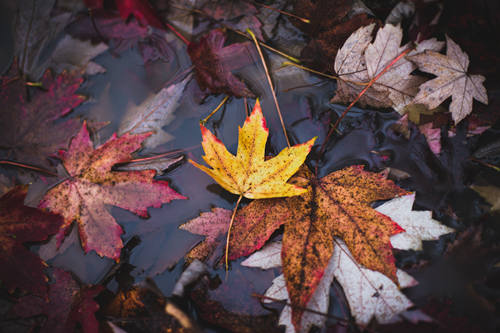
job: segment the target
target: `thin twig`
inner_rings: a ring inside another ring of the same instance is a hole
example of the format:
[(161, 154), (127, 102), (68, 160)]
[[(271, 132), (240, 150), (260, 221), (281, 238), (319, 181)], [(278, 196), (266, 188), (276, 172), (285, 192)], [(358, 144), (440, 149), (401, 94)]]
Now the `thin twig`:
[(226, 102), (229, 98), (229, 95), (226, 95), (222, 101), (219, 104), (207, 117), (200, 121), (200, 124), (205, 125), (206, 122), (222, 107)]
[(167, 22), (163, 22), (164, 25), (169, 29), (183, 42), (187, 45), (191, 44), (190, 43), (175, 27), (171, 25)]
[(262, 62), (265, 72), (272, 94), (282, 127), (286, 140), (288, 147), (292, 147), (291, 146), (289, 139), (287, 135), (285, 126), (276, 95), (266, 63), (262, 52), (258, 42), (254, 33), (249, 29), (247, 29), (247, 32), (251, 35), (258, 52)]
[(270, 10), (275, 11), (281, 14), (292, 17), (301, 21), (308, 24), (310, 23), (310, 20), (305, 18), (300, 17), (294, 14), (269, 6), (255, 1), (249, 1), (256, 5), (263, 7)]
[(52, 176), (57, 177), (58, 175), (46, 169), (39, 167), (26, 164), (13, 161), (5, 160), (0, 160), (0, 164), (2, 164), (14, 166), (23, 168), (39, 172)]
[(225, 256), (225, 263), (226, 273), (228, 270), (228, 259), (229, 245), (231, 230), (238, 207), (243, 195), (241, 194), (238, 199), (235, 207), (233, 211), (229, 226), (228, 231), (226, 243)]
[(493, 169), (498, 172), (500, 172), (500, 167), (497, 166), (483, 161), (478, 159), (474, 157), (469, 157), (469, 159), (480, 164)]
[(341, 121), (347, 113), (354, 105), (366, 92), (381, 76), (387, 72), (387, 70), (408, 53), (413, 49), (408, 48), (391, 61), (380, 73), (370, 80), (366, 86), (349, 105), (344, 111), (340, 117), (339, 117), (334, 125), (329, 131), (326, 138), (323, 143), (320, 150), (318, 156), (321, 156), (323, 154), (326, 147), (326, 144), (332, 134), (337, 128)]
[(356, 85), (367, 86), (368, 84), (369, 83), (353, 81), (345, 79), (340, 78), (340, 77), (321, 72), (315, 70), (295, 63), (289, 62), (283, 62), (281, 67), (292, 66), (293, 66), (318, 75), (332, 79), (336, 80), (340, 80), (351, 83)]
[(244, 95), (243, 99), (245, 110), (246, 117), (249, 117), (249, 113), (247, 101), (247, 99)]

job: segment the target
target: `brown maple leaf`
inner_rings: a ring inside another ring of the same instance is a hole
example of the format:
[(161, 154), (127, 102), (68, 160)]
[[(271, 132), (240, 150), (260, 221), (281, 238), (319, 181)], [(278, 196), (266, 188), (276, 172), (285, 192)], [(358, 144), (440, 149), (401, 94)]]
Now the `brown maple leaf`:
[(0, 200), (0, 280), (9, 290), (13, 290), (17, 287), (31, 292), (38, 295), (45, 295), (46, 291), (46, 283), (47, 279), (43, 271), (46, 266), (42, 260), (36, 255), (28, 250), (23, 244), (27, 242), (38, 242), (46, 240), (48, 236), (57, 232), (63, 221), (61, 216), (25, 206), (24, 201), (27, 191), (27, 187), (16, 187), (2, 196)]
[[(377, 173), (365, 172), (361, 166), (353, 166), (334, 172), (323, 178), (317, 179), (305, 168), (300, 169), (298, 173), (290, 179), (289, 183), (308, 189), (306, 193), (296, 197), (255, 200), (237, 213), (229, 245), (229, 258), (233, 260), (253, 253), (261, 247), (277, 228), (285, 224), (282, 256), (283, 268), (291, 301), (295, 306), (293, 312), (293, 323), (298, 327), (303, 311), (316, 288), (333, 253), (334, 245), (334, 237), (342, 238), (358, 263), (369, 269), (379, 271), (397, 283), (395, 262), (389, 237), (404, 230), (388, 217), (374, 210), (369, 204), (374, 201), (388, 199), (408, 193)], [(203, 243), (199, 245), (206, 250), (216, 248), (219, 241), (213, 235), (209, 240), (210, 244)], [(191, 226), (202, 221), (192, 220)]]
[(449, 109), (456, 124), (463, 120), (466, 116), (472, 112), (473, 98), (485, 104), (488, 104), (488, 98), (486, 90), (483, 84), (485, 77), (481, 75), (471, 75), (467, 73), (469, 62), (469, 57), (452, 39), (446, 36), (447, 44), (447, 52), (446, 56), (430, 50), (408, 57), (413, 62), (417, 64), (419, 69), (425, 72), (432, 73), (438, 77), (421, 85), (418, 93), (415, 97), (413, 103), (425, 104), (431, 109), (435, 108), (441, 104), (448, 97), (452, 96), (452, 101)]
[(169, 187), (166, 181), (153, 181), (156, 172), (152, 170), (121, 172), (112, 171), (112, 167), (116, 164), (131, 160), (131, 154), (140, 148), (143, 141), (152, 134), (151, 132), (136, 135), (126, 134), (120, 137), (114, 135), (105, 143), (94, 150), (85, 122), (79, 133), (72, 140), (68, 151), (60, 151), (60, 157), (69, 176), (61, 181), (47, 193), (41, 202), (40, 207), (59, 213), (64, 217), (64, 223), (58, 235), (58, 240), (61, 244), (74, 219), (78, 225), (82, 246), (85, 252), (94, 250), (101, 256), (119, 259), (123, 244), (120, 237), (123, 231), (104, 205), (111, 205), (120, 207), (143, 217), (148, 217), (147, 207), (158, 207), (175, 199), (187, 199)]
[(45, 73), (41, 81), (45, 92), (40, 89), (29, 91), (33, 93), (29, 98), (26, 93), (26, 82), (17, 73), (18, 69), (15, 63), (11, 68), (9, 75), (0, 79), (0, 101), (2, 108), (0, 115), (0, 154), (5, 158), (29, 164), (33, 164), (47, 168), (52, 167), (47, 158), (61, 149), (65, 149), (71, 136), (80, 126), (80, 121), (76, 119), (69, 119), (65, 121), (57, 121), (62, 117), (66, 115), (86, 99), (82, 96), (75, 93), (84, 79), (65, 72), (54, 78), (49, 70)]
[(23, 318), (41, 315), (46, 315), (47, 319), (39, 332), (42, 333), (57, 333), (74, 332), (79, 324), (84, 333), (97, 333), (99, 330), (99, 324), (95, 316), (95, 312), (100, 308), (94, 299), (104, 288), (103, 286), (80, 286), (78, 282), (74, 280), (70, 273), (55, 267), (53, 274), (54, 281), (49, 287), (48, 300), (32, 295), (21, 297), (11, 310), (11, 313)]

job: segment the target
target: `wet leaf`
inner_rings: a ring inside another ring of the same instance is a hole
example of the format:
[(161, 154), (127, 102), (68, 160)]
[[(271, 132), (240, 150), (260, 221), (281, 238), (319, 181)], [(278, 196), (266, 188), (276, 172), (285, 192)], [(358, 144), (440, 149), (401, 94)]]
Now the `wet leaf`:
[(269, 132), (258, 101), (257, 101), (251, 115), (246, 120), (243, 127), (239, 128), (238, 151), (236, 157), (227, 151), (223, 143), (219, 140), (204, 126), (200, 124), (203, 140), (202, 145), (205, 153), (203, 157), (206, 163), (214, 169), (210, 169), (191, 160), (192, 164), (209, 175), (228, 191), (252, 199), (299, 195), (305, 192), (304, 188), (289, 184), (287, 180), (295, 173), (304, 162), (316, 138), (312, 139), (305, 143), (284, 149), (275, 157), (268, 160), (264, 159), (266, 144)]
[(56, 267), (53, 272), (53, 283), (49, 285), (48, 300), (35, 296), (22, 296), (10, 311), (17, 316), (24, 317), (31, 317), (40, 315), (44, 315), (48, 318), (39, 332), (44, 333), (58, 333), (73, 332), (79, 325), (84, 333), (95, 333), (99, 332), (99, 324), (95, 316), (95, 312), (99, 309), (99, 305), (95, 302), (94, 298), (104, 289), (102, 286), (81, 286), (78, 282), (74, 280), (70, 273)]
[(129, 107), (126, 112), (120, 124), (118, 131), (118, 135), (122, 135), (127, 132), (131, 134), (137, 134), (150, 131), (154, 133), (143, 142), (143, 147), (147, 149), (152, 149), (173, 139), (171, 135), (164, 131), (162, 128), (172, 122), (174, 118), (174, 113), (178, 106), (186, 85), (192, 76), (188, 76), (182, 81), (176, 84), (171, 85), (161, 90), (156, 94), (149, 97), (139, 105)]
[(495, 186), (488, 186), (472, 185), (471, 188), (475, 191), (482, 197), (491, 205), (492, 205), (491, 210), (491, 212), (496, 212), (500, 211), (500, 188), (499, 188)]
[[(372, 38), (371, 34), (375, 25), (371, 25), (359, 29), (350, 36), (337, 54), (335, 61), (335, 70), (341, 79), (338, 83), (338, 88), (332, 102), (337, 103), (348, 103), (354, 100), (364, 87), (361, 83), (367, 83), (379, 74), (394, 59), (409, 46), (400, 46), (403, 35), (401, 27), (388, 24), (378, 30), (375, 41), (371, 43)], [(405, 59), (400, 59), (377, 80), (360, 99), (359, 104), (380, 108), (391, 107), (401, 113), (405, 106), (412, 102), (417, 93), (419, 85), (424, 82), (425, 78), (415, 75), (409, 75), (417, 68), (413, 63)], [(442, 43), (434, 39), (424, 41), (418, 45), (416, 50), (411, 52), (416, 53), (429, 49), (439, 51), (442, 47)]]
[(438, 77), (427, 82), (420, 86), (418, 94), (415, 97), (414, 103), (419, 103), (427, 105), (431, 109), (435, 108), (450, 96), (453, 98), (449, 108), (453, 119), (456, 124), (463, 120), (466, 116), (472, 112), (473, 98), (485, 104), (488, 104), (488, 98), (486, 90), (483, 85), (485, 77), (481, 75), (471, 75), (467, 73), (469, 65), (469, 56), (450, 38), (446, 35), (447, 45), (447, 52), (446, 56), (430, 50), (408, 57), (413, 62), (417, 64), (419, 69), (437, 76)]
[(208, 90), (214, 94), (224, 93), (225, 94), (238, 97), (256, 97), (246, 85), (230, 72), (233, 70), (252, 63), (250, 56), (249, 58), (251, 42), (235, 43), (224, 47), (226, 38), (222, 30), (218, 29), (214, 29), (207, 34), (201, 37), (199, 41), (190, 43), (188, 47), (188, 53), (195, 67), (196, 78), (199, 85), (202, 90)]
[(48, 70), (44, 75), (41, 81), (46, 92), (39, 89), (33, 90), (29, 97), (26, 93), (27, 88), (23, 79), (17, 75), (17, 65), (13, 64), (8, 76), (1, 78), (0, 100), (2, 105), (2, 112), (0, 112), (0, 152), (4, 158), (12, 159), (16, 161), (48, 168), (52, 168), (47, 158), (55, 153), (60, 149), (65, 149), (71, 136), (80, 126), (80, 121), (73, 119), (59, 121), (59, 119), (71, 112), (71, 110), (81, 104), (86, 99), (82, 96), (75, 93), (84, 79), (65, 72), (55, 77)]
[(119, 291), (110, 302), (103, 310), (106, 317), (113, 322), (120, 325), (126, 332), (132, 332), (136, 331), (147, 332), (165, 332), (194, 333), (199, 331), (193, 321), (180, 309), (163, 296), (161, 292), (151, 280), (146, 280), (146, 282), (136, 285), (125, 291)]
[(85, 122), (79, 133), (72, 140), (68, 151), (60, 151), (60, 157), (69, 177), (62, 180), (45, 195), (39, 206), (61, 214), (65, 221), (57, 237), (60, 245), (73, 221), (77, 221), (82, 246), (85, 252), (95, 250), (99, 255), (115, 259), (120, 258), (120, 251), (123, 246), (120, 235), (124, 232), (104, 205), (113, 205), (130, 211), (142, 217), (148, 217), (147, 206), (158, 207), (175, 199), (186, 199), (169, 187), (166, 181), (153, 181), (156, 172), (152, 170), (121, 172), (110, 171), (114, 165), (131, 159), (131, 153), (139, 149), (142, 143), (151, 133), (136, 135), (126, 134), (120, 137), (114, 135), (105, 143), (94, 150)]
[(133, 19), (126, 22), (119, 16), (101, 10), (93, 11), (92, 17), (81, 15), (65, 29), (70, 35), (79, 39), (87, 40), (90, 39), (93, 43), (102, 42), (102, 38), (108, 43), (113, 51), (119, 53), (129, 50), (131, 48), (137, 48), (141, 54), (145, 63), (151, 62), (159, 59), (165, 61), (169, 61), (171, 57), (171, 51), (164, 34), (141, 25), (137, 20)]
[(126, 20), (132, 15), (142, 24), (146, 26), (149, 25), (156, 28), (160, 29), (164, 29), (164, 24), (160, 20), (157, 15), (154, 9), (148, 0), (115, 0), (115, 3), (121, 16), (123, 20)]
[(192, 261), (196, 259), (203, 261), (210, 256), (222, 241), (222, 236), (226, 234), (231, 216), (231, 211), (223, 208), (213, 208), (211, 212), (205, 212), (200, 214), (200, 216), (181, 225), (179, 228), (190, 232), (194, 234), (205, 236), (205, 240), (194, 248), (185, 256), (187, 261)]
[(1, 246), (0, 265), (2, 268), (0, 272), (0, 281), (10, 290), (20, 288), (41, 296), (45, 295), (47, 278), (43, 272), (46, 266), (44, 262), (37, 256), (26, 248), (22, 243), (44, 241), (52, 234), (56, 233), (63, 222), (62, 217), (58, 215), (41, 211), (37, 209), (24, 206), (24, 201), (27, 191), (27, 187), (16, 187), (0, 197), (0, 242)]

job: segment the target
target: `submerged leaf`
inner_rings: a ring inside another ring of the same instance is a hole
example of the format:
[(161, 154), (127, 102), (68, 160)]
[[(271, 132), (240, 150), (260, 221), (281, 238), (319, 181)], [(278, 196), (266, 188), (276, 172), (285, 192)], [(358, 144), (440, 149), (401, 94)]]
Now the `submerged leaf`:
[(118, 135), (122, 135), (127, 132), (131, 134), (137, 134), (151, 131), (154, 133), (144, 141), (143, 146), (148, 149), (152, 149), (171, 140), (173, 137), (162, 129), (174, 120), (174, 113), (178, 106), (185, 87), (191, 76), (187, 76), (183, 81), (172, 85), (163, 89), (155, 95), (150, 96), (138, 106), (128, 108), (126, 113), (119, 126)]
[(22, 243), (33, 242), (38, 242), (46, 240), (48, 236), (57, 232), (63, 221), (61, 216), (43, 211), (33, 208), (24, 206), (24, 201), (27, 191), (27, 187), (17, 187), (0, 197), (0, 265), (2, 269), (0, 271), (0, 281), (10, 290), (20, 288), (42, 296), (46, 294), (46, 283), (47, 279), (43, 271), (45, 267), (44, 262), (37, 256), (26, 248)]
[(223, 93), (229, 95), (239, 97), (256, 97), (245, 84), (237, 78), (231, 72), (232, 70), (251, 63), (248, 53), (250, 52), (250, 42), (238, 43), (224, 46), (226, 38), (222, 30), (218, 29), (214, 29), (204, 36), (197, 42), (190, 43), (188, 47), (188, 53), (195, 67), (197, 81), (202, 91), (207, 89), (214, 94)]
[(228, 191), (252, 199), (299, 195), (307, 190), (286, 182), (293, 175), (304, 162), (316, 138), (312, 139), (305, 143), (284, 149), (275, 157), (268, 160), (264, 159), (266, 142), (268, 137), (268, 129), (258, 100), (251, 115), (246, 120), (243, 127), (239, 128), (238, 152), (236, 156), (228, 152), (224, 144), (202, 125), (200, 125), (203, 139), (202, 145), (205, 153), (203, 157), (206, 163), (214, 169), (210, 169), (191, 160), (191, 163), (209, 175)]
[(79, 325), (84, 333), (97, 333), (99, 330), (99, 324), (94, 314), (100, 307), (94, 299), (104, 288), (103, 286), (80, 286), (78, 282), (74, 280), (70, 273), (55, 267), (53, 274), (53, 282), (49, 287), (48, 299), (30, 295), (21, 297), (11, 310), (16, 316), (23, 317), (31, 317), (41, 315), (45, 315), (47, 319), (39, 332), (44, 333), (59, 333), (74, 332)]
[(69, 150), (60, 152), (61, 159), (66, 170), (70, 177), (61, 181), (47, 193), (39, 206), (60, 213), (64, 218), (64, 223), (58, 235), (59, 244), (63, 240), (73, 221), (77, 221), (83, 250), (87, 252), (94, 250), (101, 256), (119, 259), (121, 249), (123, 245), (120, 235), (124, 232), (104, 205), (113, 205), (130, 211), (142, 217), (148, 217), (147, 206), (158, 207), (175, 199), (186, 199), (169, 187), (166, 181), (153, 181), (156, 172), (152, 170), (121, 172), (110, 171), (114, 165), (131, 159), (131, 154), (140, 148), (141, 144), (151, 133), (136, 135), (126, 134), (120, 137), (114, 135), (105, 143), (98, 148), (94, 149), (85, 123), (77, 135), (72, 139)]
[(55, 153), (60, 149), (65, 149), (71, 136), (80, 126), (80, 121), (73, 119), (58, 121), (86, 99), (76, 93), (84, 79), (65, 72), (55, 77), (48, 70), (42, 78), (43, 87), (48, 91), (36, 90), (30, 97), (26, 96), (26, 83), (21, 77), (17, 76), (17, 65), (13, 64), (9, 76), (1, 78), (0, 100), (2, 107), (0, 114), (0, 153), (6, 158), (47, 168), (52, 167), (47, 158)]

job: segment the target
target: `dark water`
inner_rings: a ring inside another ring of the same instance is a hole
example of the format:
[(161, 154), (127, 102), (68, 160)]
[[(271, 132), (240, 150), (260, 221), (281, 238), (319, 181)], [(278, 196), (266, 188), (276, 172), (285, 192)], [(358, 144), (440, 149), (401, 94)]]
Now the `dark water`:
[[(416, 131), (409, 141), (391, 130), (391, 125), (400, 118), (397, 113), (386, 110), (375, 111), (353, 108), (340, 127), (341, 134), (333, 137), (319, 165), (319, 177), (349, 165), (364, 164), (370, 171), (379, 171), (388, 166), (404, 170), (412, 175), (412, 179), (403, 181), (399, 184), (409, 190), (417, 191), (416, 208), (434, 210), (435, 218), (460, 231), (487, 219), (481, 206), (485, 203), (466, 186), (477, 174), (490, 172), (469, 164), (465, 159), (474, 147), (459, 141), (461, 137), (450, 139), (445, 152), (451, 156), (436, 157), (429, 149), (423, 136)], [(110, 210), (125, 232), (122, 238), (125, 243), (135, 236), (139, 236), (140, 242), (132, 251), (129, 263), (135, 267), (130, 274), (137, 283), (151, 276), (165, 296), (170, 296), (173, 287), (184, 268), (183, 255), (203, 238), (178, 229), (179, 225), (214, 207), (233, 209), (237, 197), (226, 192), (204, 173), (185, 162), (158, 179), (169, 180), (171, 187), (190, 199), (174, 201), (159, 208), (150, 208), (150, 219), (142, 219), (127, 211), (114, 207)], [(79, 92), (90, 99), (75, 110), (70, 116), (89, 120), (110, 121), (109, 125), (99, 132), (97, 139), (102, 143), (116, 130), (128, 106), (140, 104), (149, 94), (157, 92), (188, 69), (191, 65), (183, 44), (173, 39), (170, 43), (174, 56), (170, 62), (159, 61), (145, 65), (137, 49), (133, 49), (117, 55), (108, 52), (93, 60), (106, 68), (106, 73), (88, 77)], [(345, 107), (328, 103), (336, 84), (293, 68), (277, 69), (282, 59), (270, 53), (265, 53), (272, 72), (279, 102), (291, 140), (296, 144), (318, 135), (317, 143), (323, 143), (330, 123)], [(421, 284), (405, 291), (417, 305), (425, 305), (429, 299), (452, 298), (460, 315), (475, 307), (468, 294), (463, 293), (464, 286), (473, 285), (480, 277), (473, 272), (479, 271), (487, 276), (493, 262), (485, 259), (474, 266), (473, 257), (460, 260), (441, 257), (448, 241), (453, 241), (454, 236), (447, 236), (436, 242), (426, 242), (424, 252), (403, 251), (396, 253), (399, 266), (411, 268), (410, 272)], [(180, 148), (191, 160), (202, 161), (201, 138), (198, 121), (206, 116), (217, 106), (224, 96), (207, 96), (202, 100), (193, 78), (186, 89), (180, 105), (175, 112), (175, 120), (164, 129), (175, 138), (153, 151), (158, 153)], [(240, 292), (238, 296), (222, 298), (222, 303), (227, 309), (257, 315), (267, 313), (250, 295), (253, 291), (262, 295), (279, 272), (272, 270), (264, 271), (242, 267), (237, 260), (232, 266), (229, 280), (222, 285), (220, 293)], [(260, 60), (253, 52), (248, 54), (254, 63), (237, 71), (259, 97), (271, 133), (267, 150), (274, 155), (286, 146), (284, 137)], [(115, 262), (101, 258), (94, 253), (85, 254), (77, 242), (47, 263), (71, 271), (83, 282), (89, 284), (99, 283)], [(225, 144), (235, 154), (237, 143), (237, 130), (246, 117), (243, 99), (231, 98), (207, 125)], [(0, 57), (0, 70), (6, 71), (12, 60), (12, 42), (8, 10), (0, 10), (0, 36), (3, 47)], [(282, 49), (294, 50), (306, 39), (299, 31), (287, 24), (281, 24), (274, 31), (274, 43)], [(490, 300), (493, 288), (479, 285), (480, 293)], [(333, 286), (331, 304), (339, 304), (338, 287)], [(477, 310), (477, 318), (485, 317), (491, 329), (491, 315)], [(417, 268), (420, 259), (432, 262), (422, 269)], [(498, 232), (497, 225), (492, 231), (487, 227), (493, 242)], [(118, 285), (115, 280), (106, 286), (114, 292)], [(446, 214), (449, 207), (459, 215), (453, 218)], [(214, 274), (224, 275), (223, 271), (215, 269)], [(493, 217), (487, 223), (499, 223)], [(494, 128), (484, 136), (491, 135)]]

